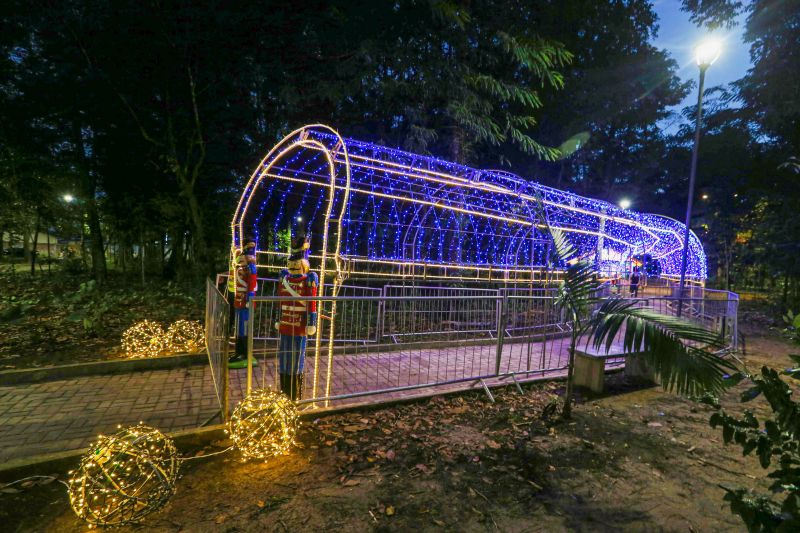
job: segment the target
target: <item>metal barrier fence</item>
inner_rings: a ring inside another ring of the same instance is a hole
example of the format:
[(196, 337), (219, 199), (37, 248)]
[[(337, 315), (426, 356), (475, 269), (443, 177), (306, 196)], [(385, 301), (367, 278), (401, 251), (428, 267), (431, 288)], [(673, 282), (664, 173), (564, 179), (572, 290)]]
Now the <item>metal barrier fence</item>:
[(206, 306), (205, 327), (206, 345), (212, 380), (222, 416), (223, 422), (227, 421), (229, 399), (228, 358), (228, 343), (230, 310), (229, 305), (225, 297), (209, 279), (206, 284)]
[[(260, 361), (257, 369), (249, 369), (248, 383), (263, 387), (277, 383), (278, 337), (272, 332), (282, 301), (317, 300), (321, 315), (317, 337), (308, 339), (304, 380), (304, 401), (316, 406), (342, 403), (350, 399), (375, 394), (396, 393), (424, 387), (441, 387), (470, 381), (487, 387), (483, 380), (525, 378), (539, 374), (563, 372), (567, 365), (570, 328), (556, 308), (552, 291), (530, 296), (525, 289), (487, 290), (434, 287), (415, 287), (387, 286), (380, 296), (345, 296), (314, 298), (280, 298), (273, 296), (255, 297), (252, 313), (252, 353)], [(731, 293), (726, 300), (716, 295), (705, 298), (683, 298), (684, 317), (724, 335), (728, 345), (735, 348), (737, 299)], [(656, 296), (636, 299), (637, 304), (667, 314), (675, 314), (678, 298)], [(612, 349), (622, 351), (616, 342)]]
[[(556, 371), (566, 367), (568, 325), (561, 323), (548, 327), (544, 318), (552, 308), (552, 297), (498, 295), (493, 291), (490, 295), (474, 294), (467, 298), (450, 296), (346, 296), (315, 298), (257, 297), (254, 302), (253, 353), (260, 361), (253, 378), (254, 386), (268, 386), (276, 382), (278, 340), (259, 336), (258, 332), (270, 326), (258, 323), (259, 317), (277, 318), (282, 301), (317, 300), (322, 309), (330, 309), (336, 304), (336, 314), (319, 320), (318, 338), (308, 339), (304, 378), (305, 400), (328, 403), (366, 395), (485, 379), (493, 377)], [(362, 335), (348, 341), (338, 332), (366, 332), (369, 338), (374, 330), (381, 331), (378, 341), (364, 342)]]
[[(310, 408), (344, 403), (369, 395), (387, 394), (404, 395), (425, 387), (444, 389), (468, 382), (486, 387), (486, 381), (511, 380), (565, 373), (571, 327), (555, 304), (556, 288), (505, 287), (451, 287), (389, 284), (380, 286), (341, 285), (337, 297), (307, 298), (277, 298), (277, 278), (260, 278), (257, 294), (251, 310), (249, 353), (258, 360), (258, 367), (228, 371), (227, 360), (230, 309), (225, 297), (227, 276), (223, 274), (207, 286), (206, 333), (211, 374), (222, 412), (227, 416), (229, 388), (237, 399), (251, 387), (278, 387), (277, 363), (279, 336), (274, 324), (279, 321), (281, 301), (317, 300), (319, 333), (307, 341), (303, 402)], [(683, 317), (723, 335), (728, 347), (736, 348), (738, 295), (694, 286), (683, 298)], [(677, 289), (669, 284), (652, 284), (640, 287), (637, 305), (674, 316), (678, 305)], [(601, 294), (608, 297), (630, 297), (628, 286), (605, 284)]]

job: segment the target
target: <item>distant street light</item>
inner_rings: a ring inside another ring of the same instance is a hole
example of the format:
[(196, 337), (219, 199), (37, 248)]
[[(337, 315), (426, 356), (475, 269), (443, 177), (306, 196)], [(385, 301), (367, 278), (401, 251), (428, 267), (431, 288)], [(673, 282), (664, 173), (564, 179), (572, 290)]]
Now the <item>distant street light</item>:
[(296, 216), (296, 221), (298, 222), (302, 222), (303, 220), (303, 218), (299, 216), (297, 218)]
[(719, 56), (721, 51), (721, 43), (717, 40), (709, 39), (697, 46), (695, 50), (695, 57), (699, 70), (699, 80), (697, 112), (695, 134), (691, 163), (688, 196), (686, 214), (684, 240), (682, 254), (681, 271), (679, 289), (679, 303), (677, 311), (677, 317), (682, 315), (683, 294), (685, 285), (691, 216), (693, 201), (700, 134), (702, 115), (702, 101), (706, 71), (716, 60)]
[(709, 195), (708, 194), (704, 194), (700, 197), (704, 200), (708, 200), (709, 199)]
[(630, 200), (626, 198), (624, 198), (619, 201), (619, 205), (622, 209), (626, 210), (630, 208), (632, 204)]
[(75, 199), (73, 195), (69, 194), (64, 194), (62, 197), (63, 200), (67, 203), (72, 203), (74, 200)]

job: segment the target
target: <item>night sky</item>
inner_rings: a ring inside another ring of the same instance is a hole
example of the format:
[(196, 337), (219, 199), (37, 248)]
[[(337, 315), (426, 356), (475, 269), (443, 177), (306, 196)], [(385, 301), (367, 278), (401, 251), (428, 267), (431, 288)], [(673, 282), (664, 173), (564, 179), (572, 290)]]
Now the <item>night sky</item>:
[[(689, 14), (680, 10), (681, 0), (655, 0), (653, 4), (658, 15), (660, 28), (654, 43), (657, 47), (666, 49), (681, 67), (679, 73), (682, 80), (691, 80), (697, 82), (698, 70), (693, 57), (694, 46), (710, 33), (705, 29), (696, 27), (689, 19)], [(738, 25), (730, 30), (721, 29), (714, 32), (715, 36), (723, 41), (723, 47), (720, 57), (706, 73), (706, 88), (724, 85), (743, 77), (751, 65), (749, 53), (749, 45), (743, 42), (743, 35), (746, 13), (738, 17)], [(672, 109), (679, 112), (683, 107), (695, 104), (697, 96), (696, 87), (679, 106)], [(681, 122), (671, 119), (661, 125), (672, 133)]]

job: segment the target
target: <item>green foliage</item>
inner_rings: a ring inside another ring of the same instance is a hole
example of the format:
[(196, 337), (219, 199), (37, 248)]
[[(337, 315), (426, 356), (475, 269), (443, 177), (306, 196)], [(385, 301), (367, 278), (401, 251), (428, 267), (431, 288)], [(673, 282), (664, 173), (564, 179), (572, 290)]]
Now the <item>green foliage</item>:
[(786, 314), (782, 317), (787, 326), (784, 330), (785, 334), (790, 338), (796, 342), (800, 343), (800, 314), (795, 315), (792, 310), (788, 310)]
[(741, 447), (743, 456), (756, 455), (762, 468), (771, 470), (767, 475), (773, 481), (770, 486), (771, 496), (755, 494), (749, 489), (722, 486), (726, 492), (725, 499), (730, 505), (732, 512), (740, 517), (751, 532), (796, 531), (800, 528), (800, 405), (792, 399), (792, 389), (780, 376), (784, 375), (800, 381), (800, 355), (790, 355), (796, 366), (780, 373), (766, 366), (762, 367), (760, 375), (751, 375), (745, 371), (735, 376), (730, 382), (735, 385), (743, 379), (750, 381), (752, 386), (740, 394), (740, 402), (748, 402), (762, 395), (768, 401), (772, 415), (761, 423), (751, 411), (746, 409), (742, 416), (728, 414), (714, 397), (707, 397), (703, 400), (717, 409), (709, 421), (712, 428), (721, 428), (724, 444), (735, 443)]
[(601, 285), (597, 278), (593, 264), (574, 258), (574, 249), (559, 228), (550, 226), (543, 203), (537, 198), (536, 213), (553, 240), (557, 262), (568, 265), (556, 299), (556, 306), (566, 312), (572, 326), (568, 380), (563, 415), (568, 418), (571, 411), (574, 356), (580, 338), (587, 334), (587, 342), (609, 353), (614, 342), (622, 334), (622, 351), (627, 354), (640, 354), (666, 389), (684, 395), (697, 395), (723, 390), (724, 384), (723, 377), (736, 368), (731, 362), (721, 358), (717, 352), (723, 345), (723, 337), (684, 319), (639, 307), (637, 301), (628, 301), (615, 297), (600, 299)]
[(637, 302), (612, 298), (603, 302), (592, 321), (593, 345), (597, 348), (604, 347), (607, 353), (619, 333), (623, 332), (622, 343), (624, 353), (638, 353), (659, 379), (664, 389), (686, 396), (697, 396), (709, 391), (722, 391), (725, 385), (724, 376), (735, 369), (735, 365), (714, 351), (723, 348), (723, 340), (720, 335), (683, 319), (636, 306)]
[(682, 0), (682, 10), (690, 13), (690, 20), (699, 26), (702, 25), (707, 27), (711, 30), (721, 27), (732, 28), (735, 24), (735, 18), (740, 12), (743, 6), (743, 2), (739, 0)]
[(291, 244), (291, 240), (292, 236), (290, 227), (277, 231), (278, 243), (278, 250), (282, 252), (289, 250)]

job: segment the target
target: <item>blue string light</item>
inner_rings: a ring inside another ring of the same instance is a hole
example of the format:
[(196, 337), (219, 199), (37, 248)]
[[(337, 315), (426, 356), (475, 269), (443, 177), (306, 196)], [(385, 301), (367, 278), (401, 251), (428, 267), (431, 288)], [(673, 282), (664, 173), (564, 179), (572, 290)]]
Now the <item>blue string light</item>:
[[(496, 269), (543, 269), (547, 262), (548, 239), (535, 215), (536, 198), (543, 200), (549, 225), (563, 229), (580, 257), (593, 262), (601, 273), (629, 272), (632, 257), (647, 254), (660, 263), (663, 276), (679, 276), (684, 225), (668, 217), (625, 210), (607, 202), (584, 197), (531, 182), (504, 171), (482, 171), (446, 161), (345, 138), (351, 173), (349, 196), (341, 222), (341, 254), (346, 258), (393, 264), (408, 263)], [(259, 195), (258, 207), (239, 214), (238, 224), (247, 233), (258, 236), (264, 221), (275, 233), (273, 241), (278, 252), (278, 231), (288, 225), (286, 218), (302, 215), (308, 230), (326, 223), (319, 218), (326, 212), (330, 179), (327, 160), (317, 147), (300, 143), (290, 151), (277, 154), (261, 168), (270, 170), (256, 190), (246, 189), (243, 198)], [(301, 134), (328, 147), (333, 152), (337, 173), (332, 216), (338, 216), (345, 190), (344, 153), (336, 135), (319, 128), (305, 128)], [(701, 281), (707, 277), (706, 257), (697, 235), (690, 232), (688, 277)], [(309, 220), (302, 211), (313, 205)]]

